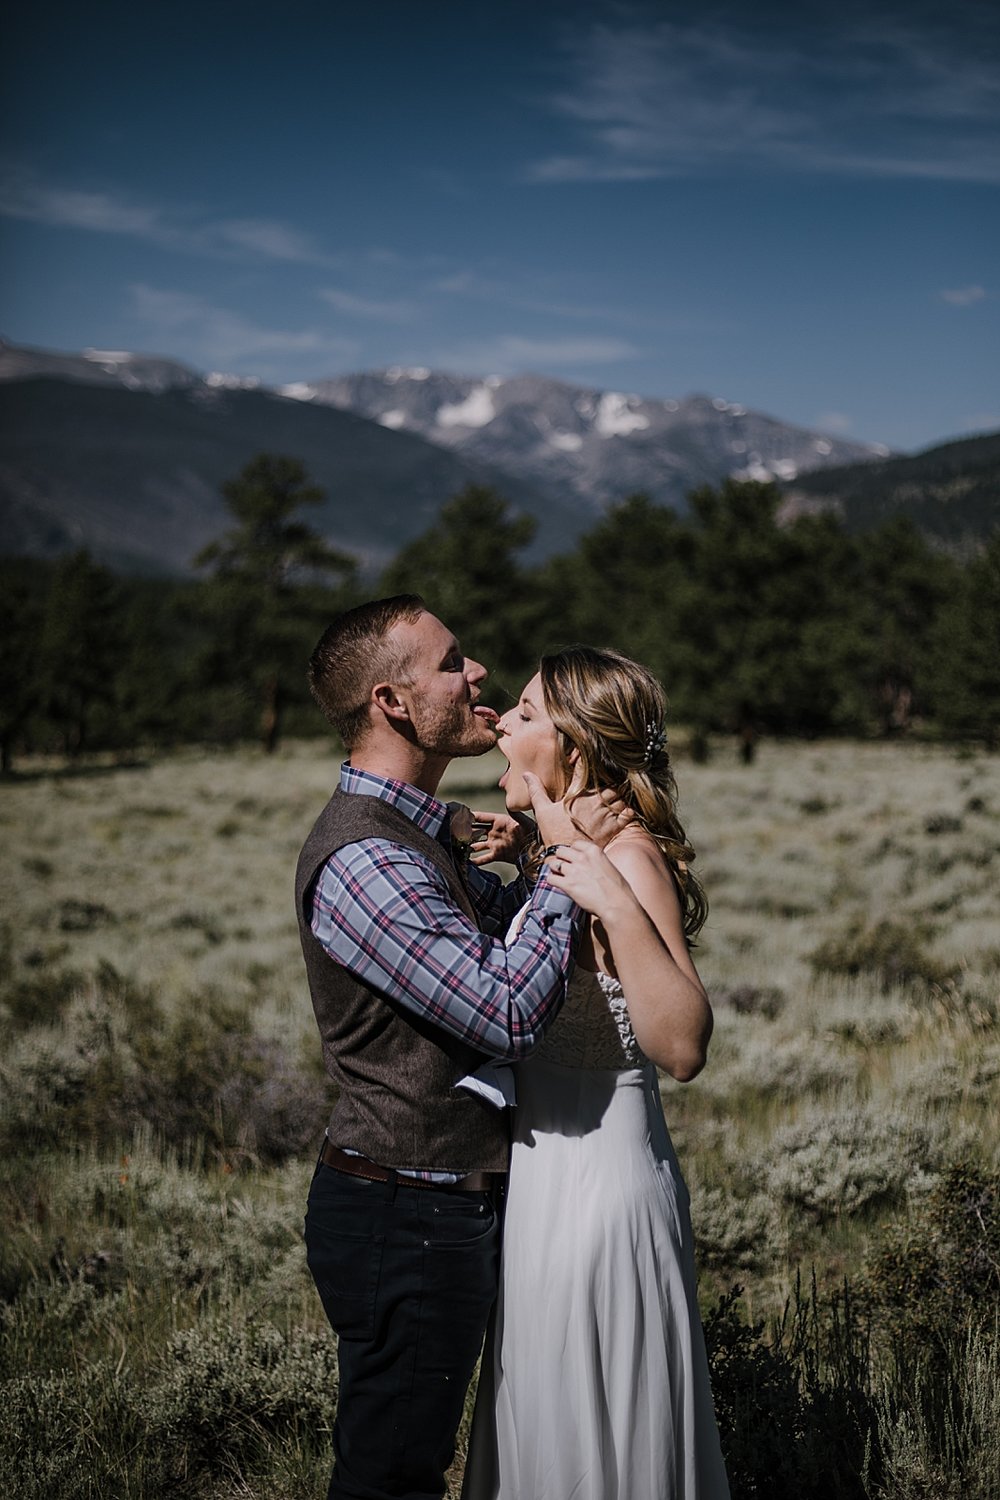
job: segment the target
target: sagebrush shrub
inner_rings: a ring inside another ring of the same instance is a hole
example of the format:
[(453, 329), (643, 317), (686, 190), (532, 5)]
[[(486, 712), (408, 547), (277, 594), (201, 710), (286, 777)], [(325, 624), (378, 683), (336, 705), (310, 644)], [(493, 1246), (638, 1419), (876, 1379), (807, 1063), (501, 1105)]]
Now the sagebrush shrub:
[(764, 1193), (751, 1189), (744, 1195), (737, 1194), (732, 1187), (704, 1186), (692, 1182), (692, 1217), (696, 1242), (696, 1254), (699, 1265), (719, 1269), (759, 1269), (773, 1264), (783, 1248), (783, 1237), (773, 1199)]
[(718, 1009), (730, 1008), (740, 1015), (760, 1015), (767, 1019), (774, 1019), (784, 1009), (787, 997), (780, 987), (745, 984), (714, 987), (712, 993), (713, 1008)]
[(926, 948), (927, 933), (918, 926), (883, 918), (871, 926), (855, 919), (840, 935), (829, 938), (809, 954), (809, 960), (816, 974), (873, 975), (883, 988), (910, 983), (941, 985), (952, 976), (953, 970), (930, 955)]
[(0, 1064), (0, 1137), (9, 1148), (38, 1146), (59, 1141), (97, 1139), (120, 1133), (135, 1116), (139, 1071), (133, 1049), (129, 1014), (117, 997), (103, 992), (92, 982), (71, 998), (60, 1021), (52, 1026), (34, 1028), (17, 1036)]
[[(61, 1275), (46, 1268), (43, 1273), (23, 1280), (14, 1299), (0, 1307), (0, 1374), (6, 1378), (42, 1370), (48, 1366), (57, 1369), (74, 1361), (74, 1355), (85, 1346), (109, 1346), (115, 1341), (115, 1331), (128, 1316), (128, 1295), (112, 1286), (107, 1288), (78, 1274)], [(109, 1280), (118, 1281), (117, 1266)]]
[(823, 1037), (844, 1041), (866, 1050), (877, 1047), (889, 1047), (906, 1041), (920, 1028), (921, 1016), (905, 992), (899, 991), (889, 994), (873, 994), (871, 985), (862, 978), (840, 988), (825, 1002), (816, 1018), (817, 1042)]
[(967, 1327), (958, 1326), (947, 1335), (944, 1349), (931, 1354), (919, 1343), (910, 1350), (903, 1344), (876, 1384), (875, 1399), (878, 1427), (875, 1445), (878, 1453), (881, 1482), (871, 1486), (872, 1500), (995, 1500), (1000, 1489), (1000, 1321), (995, 1310), (992, 1317)]
[(327, 1334), (284, 1333), (269, 1323), (241, 1328), (205, 1319), (199, 1326), (172, 1337), (163, 1348), (157, 1368), (134, 1375), (87, 1367), (0, 1380), (4, 1417), (0, 1427), (0, 1493), (22, 1500), (104, 1500), (120, 1492), (143, 1497), (204, 1494), (203, 1480), (213, 1475), (267, 1469), (280, 1448), (317, 1453), (327, 1449), (337, 1395), (335, 1343)]
[(335, 1344), (329, 1335), (296, 1331), (289, 1334), (266, 1322), (235, 1328), (224, 1322), (203, 1321), (199, 1327), (177, 1334), (166, 1347), (161, 1371), (142, 1396), (149, 1441), (173, 1454), (173, 1462), (186, 1472), (198, 1468), (216, 1471), (230, 1466), (274, 1438), (294, 1437), (303, 1444), (318, 1446), (327, 1442), (335, 1410), (337, 1387)]
[[(155, 1301), (166, 1286), (183, 1298), (193, 1292), (199, 1306), (291, 1307), (311, 1291), (302, 1240), (302, 1222), (308, 1167), (286, 1171), (263, 1201), (246, 1175), (186, 1169), (139, 1137), (131, 1150), (111, 1160), (79, 1154), (74, 1159), (36, 1158), (36, 1171), (17, 1189), (11, 1184), (11, 1201), (23, 1227), (29, 1213), (37, 1222), (8, 1237), (0, 1250), (0, 1294), (8, 1299), (0, 1318), (39, 1319), (39, 1349), (53, 1332), (57, 1298), (74, 1295), (87, 1307), (91, 1291), (107, 1300), (107, 1294), (126, 1286), (131, 1297)], [(81, 1339), (88, 1335), (87, 1325), (80, 1324)]]
[(744, 1024), (736, 1035), (738, 1045), (729, 1047), (722, 1059), (714, 1057), (699, 1081), (699, 1089), (708, 1094), (729, 1099), (746, 1093), (786, 1098), (827, 1090), (852, 1081), (857, 1075), (861, 1064), (857, 1057), (840, 1053), (813, 1035), (777, 1037), (771, 1028)]
[[(120, 1492), (122, 1455), (132, 1449), (133, 1481), (140, 1480), (144, 1464), (135, 1461), (141, 1432), (137, 1417), (137, 1404), (130, 1400), (126, 1381), (102, 1376), (94, 1378), (67, 1369), (58, 1373), (22, 1375), (0, 1382), (0, 1407), (4, 1413), (0, 1428), (0, 1493), (21, 1500), (101, 1500)], [(141, 1488), (150, 1495), (159, 1492), (155, 1481)]]
[(876, 1205), (901, 1202), (909, 1182), (941, 1165), (946, 1148), (943, 1128), (931, 1122), (884, 1110), (835, 1108), (830, 1110), (812, 1109), (797, 1123), (779, 1128), (763, 1160), (769, 1189), (787, 1205), (820, 1220), (855, 1214)]
[(967, 1162), (949, 1165), (905, 1220), (892, 1222), (880, 1232), (868, 1256), (863, 1282), (867, 1299), (895, 1342), (919, 1343), (926, 1349), (942, 1349), (957, 1329), (979, 1319), (995, 1317), (1000, 1305), (1000, 1173), (988, 1172)]
[(279, 1040), (256, 1033), (247, 1010), (210, 993), (190, 996), (167, 1017), (147, 999), (105, 974), (90, 980), (73, 996), (55, 1025), (33, 1028), (16, 1036), (0, 1067), (0, 1145), (35, 1148), (68, 1140), (108, 1147), (129, 1139), (138, 1123), (148, 1124), (163, 1141), (177, 1146), (198, 1142), (226, 1160), (278, 1162), (313, 1150), (327, 1111), (327, 1086), (316, 1070)]
[(192, 1174), (164, 1176), (143, 1193), (143, 1214), (159, 1228), (128, 1251), (129, 1270), (140, 1283), (151, 1287), (159, 1282), (197, 1288), (223, 1299), (241, 1296), (280, 1265), (290, 1278), (296, 1266), (300, 1280), (305, 1278), (305, 1262), (300, 1215), (291, 1215), (278, 1204), (250, 1205), (222, 1197), (201, 1179)]

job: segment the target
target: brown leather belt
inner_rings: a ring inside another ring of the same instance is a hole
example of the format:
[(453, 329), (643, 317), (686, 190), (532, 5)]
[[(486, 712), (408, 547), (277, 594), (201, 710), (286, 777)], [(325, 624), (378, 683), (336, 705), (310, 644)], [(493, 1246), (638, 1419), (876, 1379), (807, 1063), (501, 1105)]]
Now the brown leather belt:
[[(326, 1139), (320, 1154), (321, 1161), (334, 1170), (350, 1176), (381, 1183), (389, 1182), (394, 1174), (390, 1170), (362, 1156), (358, 1156), (345, 1152)], [(505, 1174), (477, 1171), (467, 1174), (454, 1182), (436, 1182), (396, 1172), (399, 1185), (409, 1188), (473, 1192), (489, 1192), (503, 1179)]]

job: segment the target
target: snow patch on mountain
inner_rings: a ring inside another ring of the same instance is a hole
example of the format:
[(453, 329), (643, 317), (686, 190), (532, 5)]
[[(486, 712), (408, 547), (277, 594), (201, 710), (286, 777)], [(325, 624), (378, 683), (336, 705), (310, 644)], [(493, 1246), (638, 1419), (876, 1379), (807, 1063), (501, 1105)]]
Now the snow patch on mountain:
[(404, 426), (406, 422), (406, 413), (402, 410), (398, 409), (394, 409), (382, 413), (377, 419), (381, 425), (390, 429), (396, 430)]
[(437, 410), (436, 423), (439, 427), (457, 427), (481, 428), (489, 424), (497, 414), (492, 391), (486, 383), (473, 388), (464, 400), (456, 403), (443, 405)]
[(313, 386), (305, 382), (293, 382), (279, 387), (280, 394), (288, 398), (301, 401), (310, 401), (314, 399), (317, 393)]
[(766, 463), (759, 454), (750, 454), (749, 461), (745, 468), (733, 471), (733, 477), (737, 479), (746, 479), (764, 483), (768, 483), (775, 479), (790, 481), (798, 477), (799, 465), (792, 460), (775, 458)]
[(636, 431), (647, 429), (650, 425), (648, 416), (636, 409), (640, 403), (638, 397), (614, 392), (606, 392), (601, 395), (598, 403), (594, 424), (596, 431), (603, 437), (626, 436)]
[(212, 389), (235, 390), (255, 390), (261, 385), (260, 378), (251, 376), (247, 377), (223, 372), (210, 372), (205, 377), (205, 385)]

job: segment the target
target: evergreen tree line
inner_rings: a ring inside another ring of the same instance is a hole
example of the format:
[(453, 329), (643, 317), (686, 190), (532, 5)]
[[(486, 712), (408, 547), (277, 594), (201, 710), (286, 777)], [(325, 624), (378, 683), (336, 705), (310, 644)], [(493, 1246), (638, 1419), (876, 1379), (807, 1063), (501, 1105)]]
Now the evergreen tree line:
[(689, 726), (696, 746), (712, 732), (738, 733), (749, 758), (757, 734), (903, 734), (914, 731), (1000, 744), (1000, 531), (967, 562), (935, 550), (911, 524), (899, 518), (855, 536), (830, 512), (778, 520), (782, 497), (774, 485), (731, 481), (694, 491), (684, 517), (635, 494), (599, 517), (571, 551), (537, 564), (524, 559), (536, 525), (490, 488), (471, 486), (445, 503), (433, 528), (403, 548), (378, 579), (363, 579), (351, 559), (322, 541), (301, 513), (323, 499), (296, 460), (261, 454), (223, 488), (233, 527), (194, 559), (203, 576), (187, 580), (122, 579), (83, 552), (52, 562), (0, 559), (0, 761), (5, 771), (20, 751), (64, 752), (256, 738), (272, 750), (283, 732), (313, 734), (323, 727), (305, 689), (305, 664), (322, 627), (334, 614), (368, 596), (418, 591), (491, 673), (487, 696), (499, 708), (508, 706), (544, 651), (572, 641), (614, 646), (647, 663), (666, 685), (673, 720)]

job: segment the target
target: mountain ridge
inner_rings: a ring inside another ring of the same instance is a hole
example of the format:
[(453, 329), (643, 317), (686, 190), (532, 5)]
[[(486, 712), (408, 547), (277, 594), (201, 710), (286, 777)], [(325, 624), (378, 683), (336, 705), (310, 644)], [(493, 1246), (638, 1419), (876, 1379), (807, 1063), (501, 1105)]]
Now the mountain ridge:
[(625, 494), (641, 490), (657, 502), (682, 511), (691, 488), (730, 476), (757, 479), (792, 479), (805, 470), (888, 455), (883, 445), (857, 443), (788, 424), (737, 403), (701, 395), (661, 399), (579, 385), (534, 375), (478, 377), (448, 375), (423, 368), (391, 368), (282, 387), (288, 395), (357, 412), (396, 430), (411, 430), (438, 444), (499, 466), (534, 486), (561, 483), (596, 514)]
[[(941, 526), (941, 499), (926, 507), (903, 486), (890, 503), (879, 499), (879, 478), (907, 459), (877, 444), (858, 444), (786, 423), (717, 397), (647, 398), (530, 375), (485, 378), (399, 367), (271, 388), (253, 377), (199, 373), (175, 359), (97, 348), (73, 354), (0, 343), (0, 548), (10, 554), (52, 556), (80, 545), (126, 571), (186, 573), (197, 550), (229, 525), (219, 488), (259, 451), (283, 452), (300, 459), (328, 498), (310, 524), (373, 571), (432, 523), (444, 501), (468, 484), (489, 484), (539, 523), (532, 558), (568, 550), (612, 503), (640, 490), (658, 503), (683, 511), (690, 490), (731, 477), (779, 481), (785, 490), (787, 510), (836, 507), (854, 527), (895, 508), (920, 512), (930, 530)], [(965, 538), (991, 521), (989, 460), (969, 505), (957, 504), (953, 474), (946, 520)]]

